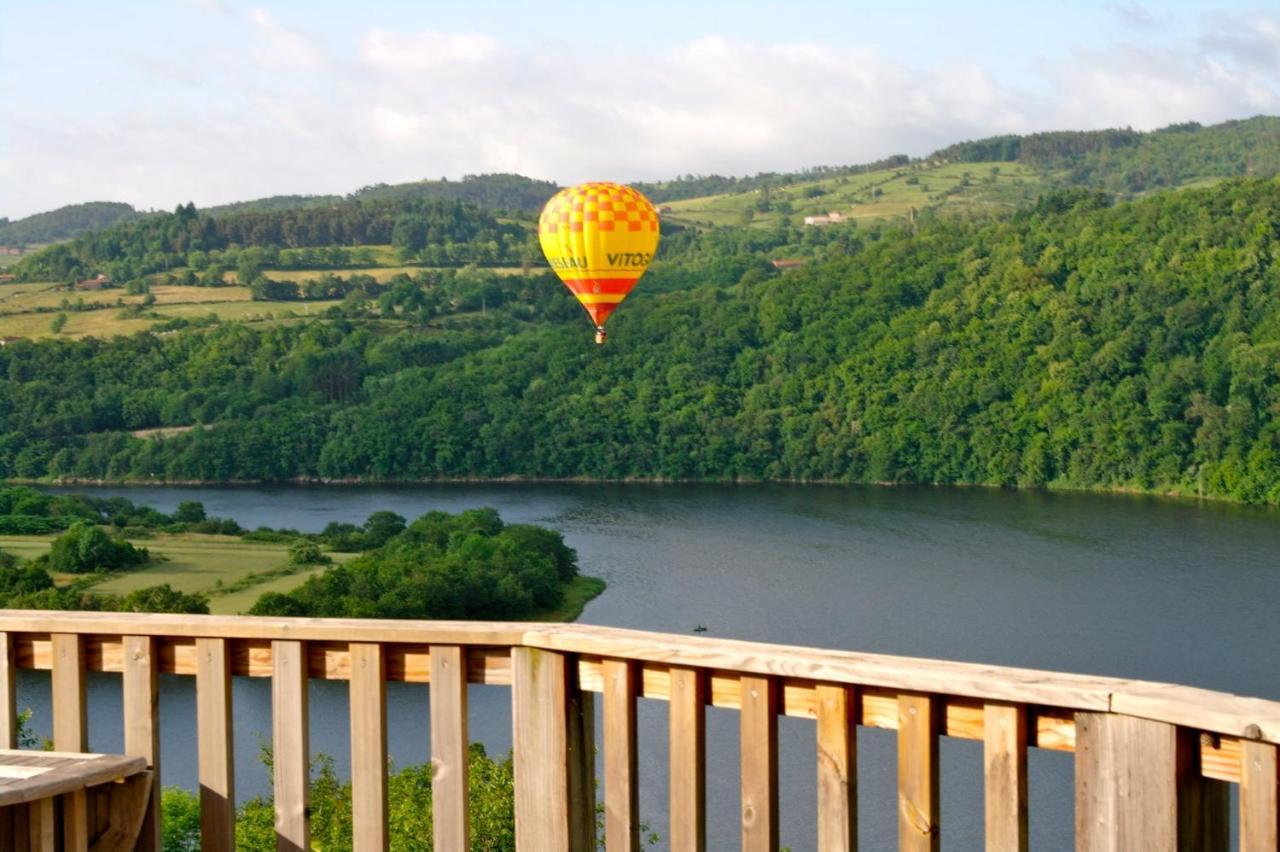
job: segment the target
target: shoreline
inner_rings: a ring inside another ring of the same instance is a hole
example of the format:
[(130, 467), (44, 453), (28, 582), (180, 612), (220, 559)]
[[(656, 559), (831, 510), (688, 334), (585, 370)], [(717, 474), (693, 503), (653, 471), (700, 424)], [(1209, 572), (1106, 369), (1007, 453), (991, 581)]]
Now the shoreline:
[(1224, 496), (1197, 494), (1179, 490), (1152, 490), (1129, 486), (1010, 486), (988, 483), (973, 483), (850, 481), (834, 479), (680, 478), (658, 477), (544, 477), (511, 475), (499, 477), (444, 477), (412, 479), (353, 477), (294, 477), (286, 479), (233, 479), (229, 480), (60, 478), (56, 480), (20, 478), (0, 479), (0, 487), (16, 485), (54, 487), (201, 487), (318, 486), (379, 487), (442, 485), (551, 485), (560, 484), (583, 485), (740, 485), (744, 486), (767, 485), (842, 487), (973, 489), (1004, 490), (1023, 493), (1124, 495), (1262, 508), (1280, 508), (1276, 504), (1252, 503)]

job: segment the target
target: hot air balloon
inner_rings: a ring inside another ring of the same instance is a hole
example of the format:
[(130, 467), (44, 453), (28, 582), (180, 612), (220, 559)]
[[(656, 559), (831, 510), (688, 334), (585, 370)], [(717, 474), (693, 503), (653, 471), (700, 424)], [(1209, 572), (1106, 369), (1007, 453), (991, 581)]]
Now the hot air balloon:
[(539, 222), (540, 245), (551, 267), (582, 305), (596, 330), (596, 344), (602, 344), (606, 338), (604, 326), (611, 314), (633, 288), (651, 261), (659, 243), (659, 220), (657, 210), (643, 195), (627, 186), (611, 182), (589, 182), (564, 189), (551, 198), (544, 207)]

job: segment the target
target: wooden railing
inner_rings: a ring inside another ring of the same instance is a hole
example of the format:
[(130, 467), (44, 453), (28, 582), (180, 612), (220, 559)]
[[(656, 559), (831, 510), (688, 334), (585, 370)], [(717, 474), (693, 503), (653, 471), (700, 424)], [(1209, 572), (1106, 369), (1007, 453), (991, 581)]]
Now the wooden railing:
[[(903, 850), (939, 849), (939, 736), (959, 737), (983, 742), (987, 850), (1027, 849), (1027, 749), (1035, 747), (1075, 753), (1076, 846), (1080, 850), (1219, 850), (1228, 846), (1228, 784), (1239, 785), (1239, 848), (1245, 852), (1276, 852), (1280, 703), (1156, 683), (575, 625), (256, 618), (0, 611), (0, 746), (13, 746), (16, 735), (15, 669), (52, 669), (53, 743), (60, 752), (86, 750), (86, 670), (122, 673), (126, 751), (159, 766), (157, 674), (194, 675), (203, 850), (231, 850), (234, 837), (233, 676), (272, 678), (274, 800), (279, 849), (308, 849), (308, 678), (349, 680), (355, 849), (380, 850), (387, 847), (386, 682), (429, 682), (435, 849), (469, 849), (467, 787), (468, 683), (511, 685), (517, 846), (533, 852), (595, 848), (596, 742), (602, 751), (605, 836), (609, 850), (638, 849), (637, 701), (643, 698), (669, 702), (670, 820), (663, 837), (675, 851), (706, 848), (706, 706), (740, 712), (742, 847), (770, 851), (778, 846), (778, 716), (815, 719), (817, 843), (823, 851), (855, 849), (857, 831), (856, 746), (858, 726), (897, 730), (899, 847)], [(141, 849), (159, 849), (159, 809), (153, 800)], [(603, 736), (593, 731), (595, 695), (602, 695)], [(66, 819), (85, 818), (70, 807)]]

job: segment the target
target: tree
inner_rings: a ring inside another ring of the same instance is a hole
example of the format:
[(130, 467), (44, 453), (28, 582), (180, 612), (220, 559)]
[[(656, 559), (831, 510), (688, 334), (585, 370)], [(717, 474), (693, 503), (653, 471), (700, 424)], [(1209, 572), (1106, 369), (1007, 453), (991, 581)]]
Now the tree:
[(291, 564), (300, 565), (309, 565), (326, 564), (332, 560), (322, 553), (318, 545), (311, 541), (304, 539), (298, 539), (289, 546), (289, 560)]
[(66, 313), (58, 312), (50, 323), (50, 328), (53, 333), (57, 334), (61, 332), (65, 326), (68, 320)]
[(198, 501), (181, 501), (173, 515), (175, 521), (183, 523), (197, 523), (206, 519), (206, 513), (202, 503)]
[(72, 525), (66, 532), (54, 540), (47, 558), (52, 570), (68, 573), (87, 573), (100, 570), (110, 571), (145, 563), (150, 558), (146, 548), (138, 548), (123, 540), (110, 538), (100, 527), (80, 520)]

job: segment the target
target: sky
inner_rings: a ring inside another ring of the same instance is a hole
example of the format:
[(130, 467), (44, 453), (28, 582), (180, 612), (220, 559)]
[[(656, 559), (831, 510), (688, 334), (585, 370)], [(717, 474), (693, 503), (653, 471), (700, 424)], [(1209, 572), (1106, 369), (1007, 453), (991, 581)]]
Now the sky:
[(590, 179), (655, 180), (686, 174), (744, 174), (871, 161), (899, 152), (918, 157), (952, 142), (1011, 132), (1127, 126), (1143, 130), (1189, 120), (1207, 123), (1280, 112), (1280, 9), (1277, 5), (1125, 0), (1102, 2), (855, 2), (734, 0), (629, 2), (382, 0), (338, 3), (327, 0), (1, 0), (0, 5), (0, 216), (14, 218), (72, 203), (107, 199), (160, 210), (191, 200), (199, 207), (277, 194), (345, 194), (366, 185), (510, 171), (564, 183)]

